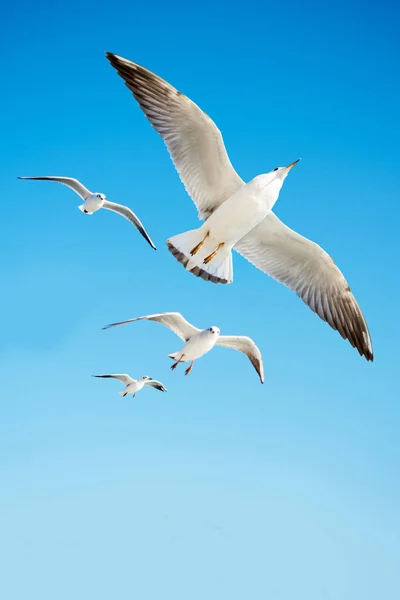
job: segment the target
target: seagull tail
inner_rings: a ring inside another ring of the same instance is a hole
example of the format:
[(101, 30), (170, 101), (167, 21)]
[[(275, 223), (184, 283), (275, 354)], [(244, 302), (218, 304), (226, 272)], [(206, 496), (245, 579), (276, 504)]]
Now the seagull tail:
[(78, 206), (79, 210), (80, 210), (86, 214), (92, 215), (94, 213), (92, 212), (86, 211), (84, 208), (84, 204)]
[(205, 230), (203, 225), (201, 228), (185, 232), (172, 237), (167, 240), (167, 246), (169, 250), (178, 261), (190, 272), (196, 276), (215, 283), (227, 284), (233, 282), (233, 271), (231, 247), (223, 245)]

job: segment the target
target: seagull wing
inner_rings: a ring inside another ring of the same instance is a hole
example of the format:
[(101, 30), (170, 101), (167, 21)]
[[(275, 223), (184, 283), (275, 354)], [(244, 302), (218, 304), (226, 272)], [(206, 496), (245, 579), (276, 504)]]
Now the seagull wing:
[(84, 201), (91, 193), (87, 188), (76, 179), (67, 177), (49, 176), (42, 176), (40, 177), (18, 177), (18, 179), (40, 180), (44, 180), (55, 181), (67, 186), (77, 193)]
[(123, 79), (152, 125), (164, 140), (183, 184), (196, 205), (200, 218), (205, 219), (229, 197), (241, 187), (244, 183), (232, 166), (226, 151), (221, 133), (209, 116), (204, 113), (198, 106), (168, 83), (150, 71), (135, 63), (111, 53), (107, 53), (107, 58)]
[(120, 325), (142, 320), (149, 320), (159, 322), (168, 328), (184, 341), (186, 341), (196, 334), (200, 332), (200, 330), (192, 325), (179, 313), (170, 312), (168, 313), (163, 313), (145, 316), (111, 324), (102, 329), (106, 329)]
[(117, 379), (124, 383), (126, 385), (128, 385), (135, 382), (135, 380), (128, 375), (126, 374), (107, 374), (105, 375), (96, 375), (93, 377), (102, 378), (112, 378)]
[(155, 250), (156, 248), (150, 237), (147, 233), (143, 225), (136, 215), (135, 215), (131, 209), (125, 206), (115, 203), (107, 201), (104, 201), (102, 208), (115, 212), (119, 214), (124, 217), (132, 223), (146, 240)]
[(258, 374), (260, 378), (261, 383), (264, 383), (264, 367), (261, 352), (251, 338), (244, 336), (219, 336), (219, 337), (215, 345), (227, 347), (240, 351), (247, 355)]
[(272, 212), (252, 231), (236, 244), (235, 249), (255, 266), (292, 290), (316, 313), (344, 338), (348, 340), (369, 362), (373, 360), (372, 344), (366, 322), (345, 278), (332, 259), (320, 246), (295, 232), (282, 223)]
[(162, 383), (156, 380), (149, 380), (145, 382), (145, 385), (148, 385), (157, 389), (161, 391), (166, 392), (167, 390)]

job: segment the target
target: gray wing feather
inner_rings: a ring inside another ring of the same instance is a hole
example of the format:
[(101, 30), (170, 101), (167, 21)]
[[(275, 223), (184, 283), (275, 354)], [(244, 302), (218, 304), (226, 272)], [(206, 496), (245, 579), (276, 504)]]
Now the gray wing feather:
[(55, 181), (67, 186), (74, 191), (84, 200), (92, 193), (82, 184), (78, 180), (74, 178), (54, 176), (39, 176), (37, 177), (18, 177), (18, 179), (41, 180)]
[(264, 367), (261, 353), (260, 351), (252, 339), (246, 336), (219, 336), (216, 345), (226, 347), (237, 350), (246, 354), (257, 372), (260, 378), (261, 383), (264, 383)]
[(134, 382), (135, 380), (131, 378), (128, 374), (105, 374), (103, 375), (94, 375), (94, 377), (101, 378), (110, 378), (117, 379), (124, 383), (126, 385), (127, 385)]
[(171, 330), (179, 337), (183, 340), (186, 341), (191, 338), (194, 334), (198, 333), (200, 330), (189, 323), (180, 313), (174, 312), (162, 313), (139, 317), (124, 321), (111, 324), (102, 328), (105, 329), (141, 320), (149, 320), (161, 323), (162, 324)]
[(183, 184), (197, 207), (200, 218), (205, 219), (221, 204), (244, 184), (234, 169), (227, 154), (221, 133), (210, 117), (200, 109), (197, 105), (167, 82), (152, 72), (133, 62), (108, 52), (107, 58), (123, 79), (152, 125), (163, 138)]
[(118, 204), (113, 202), (104, 201), (103, 208), (115, 212), (119, 214), (128, 220), (132, 223), (151, 246), (156, 250), (156, 247), (147, 233), (143, 225), (136, 215), (135, 215), (131, 209), (123, 205)]
[(166, 392), (167, 390), (164, 385), (160, 382), (156, 380), (150, 380), (145, 382), (145, 385), (148, 385), (157, 389), (161, 391)]
[(321, 319), (325, 321), (354, 347), (369, 361), (373, 361), (372, 344), (367, 324), (345, 278), (332, 259), (320, 246), (297, 233), (282, 223), (273, 213), (269, 213), (261, 223), (241, 240), (234, 248), (255, 266), (295, 292)]

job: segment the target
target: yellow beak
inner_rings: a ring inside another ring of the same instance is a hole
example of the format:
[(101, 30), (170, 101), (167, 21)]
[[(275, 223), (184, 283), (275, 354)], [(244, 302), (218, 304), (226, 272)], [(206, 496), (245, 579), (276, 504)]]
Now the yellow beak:
[(294, 165), (298, 163), (301, 159), (298, 159), (286, 167), (286, 169), (290, 170)]

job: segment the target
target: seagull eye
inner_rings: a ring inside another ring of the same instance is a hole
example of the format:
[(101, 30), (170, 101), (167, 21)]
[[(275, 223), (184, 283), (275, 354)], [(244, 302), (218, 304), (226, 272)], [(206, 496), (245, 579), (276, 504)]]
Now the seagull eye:
[(274, 168), (273, 171), (277, 171), (278, 170), (278, 166), (277, 168)]

